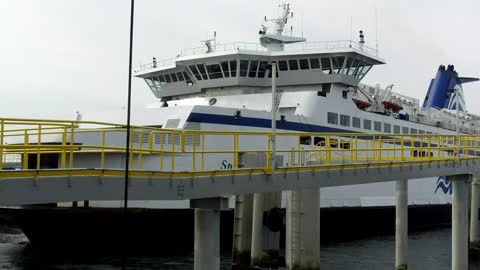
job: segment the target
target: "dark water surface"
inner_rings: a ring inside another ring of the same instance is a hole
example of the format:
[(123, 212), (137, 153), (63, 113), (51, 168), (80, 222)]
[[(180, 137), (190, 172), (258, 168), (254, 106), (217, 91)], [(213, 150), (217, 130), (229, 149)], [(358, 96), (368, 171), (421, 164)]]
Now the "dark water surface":
[[(86, 256), (79, 253), (69, 254), (67, 249), (61, 255), (57, 252), (47, 252), (36, 249), (28, 244), (28, 240), (20, 231), (10, 228), (2, 228), (0, 232), (0, 269), (30, 270), (45, 269), (80, 270), (103, 270), (124, 269), (139, 270), (178, 269), (193, 269), (193, 254), (181, 254), (173, 256), (143, 257), (139, 256), (124, 259), (120, 257), (104, 256), (100, 253)], [(347, 242), (325, 245), (321, 245), (321, 270), (351, 269), (356, 270), (394, 269), (394, 263), (395, 249), (394, 236), (383, 236)], [(444, 270), (451, 269), (451, 230), (447, 228), (409, 234), (409, 269), (427, 269)], [(230, 269), (230, 254), (222, 254), (222, 269)], [(480, 259), (471, 257), (469, 269), (480, 269)]]

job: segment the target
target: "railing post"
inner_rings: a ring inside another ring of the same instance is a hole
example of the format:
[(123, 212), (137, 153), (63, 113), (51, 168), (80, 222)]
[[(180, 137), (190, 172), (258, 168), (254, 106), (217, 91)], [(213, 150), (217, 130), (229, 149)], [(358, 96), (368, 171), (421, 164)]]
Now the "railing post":
[(196, 169), (196, 134), (191, 135), (193, 136), (192, 142), (193, 140), (192, 149), (192, 171), (193, 173)]
[(161, 133), (159, 134), (160, 138), (160, 171), (164, 170), (163, 169), (164, 159), (164, 148), (165, 138), (165, 134), (163, 133)]
[(205, 139), (204, 134), (201, 134), (201, 170), (203, 171), (205, 168), (204, 163), (205, 165)]
[(129, 160), (129, 164), (128, 165), (130, 170), (133, 166), (133, 160), (134, 152), (133, 145), (135, 134), (135, 130), (133, 129), (131, 129), (131, 135), (129, 145), (130, 143), (130, 153), (126, 153), (130, 156)]
[(101, 168), (104, 169), (105, 167), (105, 151), (106, 135), (105, 130), (102, 130), (102, 137), (101, 154)]
[(143, 149), (143, 137), (144, 131), (142, 130), (140, 131), (139, 132), (139, 153), (137, 158), (138, 158), (137, 164), (137, 168), (140, 169), (142, 168), (142, 161), (143, 153), (142, 155)]
[(73, 160), (74, 142), (74, 135), (75, 129), (74, 131), (75, 125), (73, 121), (71, 124), (70, 141), (70, 151), (69, 164), (69, 168), (73, 168)]
[(172, 143), (171, 152), (171, 170), (173, 173), (175, 166), (175, 141), (176, 135), (174, 131), (172, 131), (171, 134), (171, 145)]
[(41, 159), (41, 155), (40, 151), (41, 143), (41, 124), (38, 125), (38, 129), (37, 136), (38, 136), (37, 141), (37, 154), (36, 165), (36, 169), (39, 170), (41, 166), (40, 167)]
[(404, 140), (404, 136), (406, 135), (402, 134), (399, 136), (401, 136), (400, 138), (401, 142), (400, 140), (401, 144), (400, 147), (401, 151), (400, 149), (401, 153), (401, 160), (403, 161), (405, 157), (405, 153)]
[(62, 144), (61, 161), (61, 168), (64, 169), (65, 169), (66, 165), (66, 149), (67, 131), (67, 127), (64, 127), (62, 137)]
[(29, 152), (27, 151), (27, 147), (29, 144), (29, 138), (28, 131), (29, 130), (25, 129), (24, 134), (24, 149), (23, 160), (22, 165), (23, 169), (28, 169), (28, 158)]

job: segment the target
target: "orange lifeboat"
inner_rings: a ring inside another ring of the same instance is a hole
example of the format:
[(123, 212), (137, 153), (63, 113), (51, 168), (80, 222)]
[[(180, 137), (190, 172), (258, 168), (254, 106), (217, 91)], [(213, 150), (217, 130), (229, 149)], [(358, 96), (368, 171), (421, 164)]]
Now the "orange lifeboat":
[(352, 98), (352, 100), (359, 109), (364, 110), (369, 107), (372, 105), (368, 102), (363, 100), (355, 99)]
[(395, 103), (388, 101), (383, 101), (382, 104), (384, 105), (385, 109), (389, 110), (390, 108), (393, 112), (398, 113), (401, 109), (402, 111), (403, 107)]

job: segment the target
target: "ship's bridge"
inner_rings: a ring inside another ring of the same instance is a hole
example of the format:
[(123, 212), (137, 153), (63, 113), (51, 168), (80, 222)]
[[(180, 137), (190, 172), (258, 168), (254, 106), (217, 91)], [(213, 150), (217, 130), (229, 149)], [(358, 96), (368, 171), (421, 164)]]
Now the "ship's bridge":
[(271, 87), (271, 72), (268, 67), (274, 61), (277, 65), (277, 86), (315, 85), (329, 83), (339, 83), (352, 86), (356, 86), (370, 70), (373, 65), (385, 64), (384, 60), (378, 57), (377, 51), (354, 41), (332, 41), (327, 42), (287, 44), (283, 51), (274, 51), (268, 50), (259, 44), (247, 43), (238, 43), (215, 45), (214, 49), (198, 48), (183, 50), (177, 58), (159, 62), (154, 61), (141, 67), (136, 73), (136, 77), (144, 78), (156, 97), (167, 99), (173, 97), (197, 95), (210, 89), (234, 89), (239, 88), (243, 90), (258, 91)]

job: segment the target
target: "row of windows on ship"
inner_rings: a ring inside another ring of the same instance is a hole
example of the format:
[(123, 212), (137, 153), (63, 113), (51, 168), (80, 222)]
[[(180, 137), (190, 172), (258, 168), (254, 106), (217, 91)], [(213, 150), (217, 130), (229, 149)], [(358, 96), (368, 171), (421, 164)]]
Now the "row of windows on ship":
[[(362, 119), (357, 117), (351, 117), (348, 115), (339, 114), (331, 112), (327, 112), (327, 122), (330, 124), (338, 125), (346, 127), (362, 128)], [(373, 127), (372, 124), (372, 120), (367, 119), (363, 119), (363, 129), (368, 130), (372, 130), (372, 126), (374, 131), (388, 133), (392, 133), (392, 125), (389, 123), (383, 123), (379, 121), (373, 121)], [(403, 127), (397, 125), (393, 125), (393, 134), (432, 134), (432, 132), (427, 131), (413, 128)]]
[[(360, 60), (351, 57), (337, 56), (339, 57), (295, 59), (272, 61), (277, 63), (277, 71), (316, 70), (320, 70), (325, 74), (341, 74), (355, 77), (361, 79), (366, 75), (372, 66)], [(267, 68), (269, 62), (260, 60), (231, 60), (209, 65), (203, 64), (189, 65), (188, 68), (198, 81), (203, 80), (209, 80), (227, 78), (241, 76), (239, 77), (258, 78), (265, 78), (267, 74), (270, 79), (271, 75)], [(184, 82), (189, 86), (195, 84), (186, 72), (173, 72), (175, 73), (162, 74), (146, 78), (146, 81), (152, 90), (160, 90), (162, 85), (178, 82)], [(279, 72), (277, 72), (277, 77), (279, 76)]]

